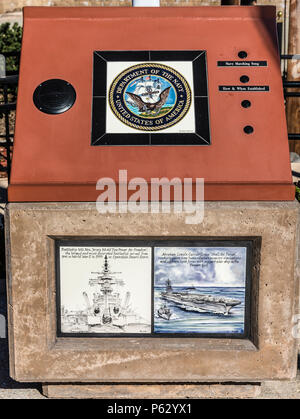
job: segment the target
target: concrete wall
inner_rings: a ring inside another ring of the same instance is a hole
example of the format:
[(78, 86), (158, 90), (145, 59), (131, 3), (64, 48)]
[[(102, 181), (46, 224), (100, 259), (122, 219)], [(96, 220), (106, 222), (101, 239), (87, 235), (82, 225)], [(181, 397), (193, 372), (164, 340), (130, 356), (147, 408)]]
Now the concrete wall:
[[(176, 214), (171, 207), (171, 213), (147, 214), (118, 213), (114, 214), (98, 214), (94, 203), (10, 203), (6, 210), (8, 317), (10, 340), (10, 374), (15, 380), (25, 382), (60, 383), (82, 382), (91, 383), (127, 382), (152, 383), (239, 382), (256, 382), (296, 378), (297, 359), (296, 336), (292, 334), (291, 327), (294, 323), (296, 292), (298, 280), (296, 269), (296, 247), (299, 206), (297, 202), (205, 202), (205, 220), (200, 224), (185, 224), (185, 213)], [(248, 339), (149, 338), (145, 339), (125, 339), (99, 338), (68, 339), (57, 337), (56, 326), (55, 237), (86, 237), (104, 239), (108, 237), (163, 237), (167, 240), (170, 235), (177, 237), (245, 237), (252, 238), (254, 249), (253, 254), (251, 304), (251, 334)], [(150, 393), (154, 397), (159, 397), (159, 391)], [(114, 393), (106, 393), (107, 397), (115, 397)], [(195, 397), (194, 388), (188, 397)], [(78, 390), (69, 388), (68, 394)], [(175, 395), (182, 398), (182, 392)], [(91, 397), (98, 396), (90, 392)]]

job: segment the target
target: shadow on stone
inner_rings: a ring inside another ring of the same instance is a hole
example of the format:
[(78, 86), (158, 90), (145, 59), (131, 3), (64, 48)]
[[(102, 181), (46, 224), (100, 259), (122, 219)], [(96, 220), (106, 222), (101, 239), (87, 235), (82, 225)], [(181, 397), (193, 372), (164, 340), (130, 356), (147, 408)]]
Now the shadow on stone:
[[(8, 346), (7, 331), (6, 329), (5, 338), (0, 338), (0, 389), (30, 389), (28, 388), (36, 389), (42, 393), (41, 385), (36, 383), (19, 383), (13, 380), (9, 375), (9, 361)], [(6, 297), (4, 293), (0, 293), (0, 315), (7, 319), (7, 310)], [(7, 321), (6, 324), (7, 327)]]
[(2, 186), (0, 183), (0, 202), (1, 204), (5, 204), (7, 201), (7, 188)]
[[(7, 180), (5, 179), (0, 179), (0, 283), (5, 277), (5, 249), (4, 228), (4, 212), (5, 206), (7, 202)], [(2, 288), (2, 284), (0, 284), (0, 293)]]
[[(6, 179), (0, 179), (0, 328), (1, 326), (0, 335), (0, 389), (36, 389), (41, 392), (41, 385), (34, 383), (19, 383), (13, 380), (9, 375), (9, 361), (7, 323), (7, 304), (6, 297), (5, 274), (5, 249), (4, 226), (4, 209), (7, 202), (7, 183)], [(3, 330), (3, 326), (6, 328)]]

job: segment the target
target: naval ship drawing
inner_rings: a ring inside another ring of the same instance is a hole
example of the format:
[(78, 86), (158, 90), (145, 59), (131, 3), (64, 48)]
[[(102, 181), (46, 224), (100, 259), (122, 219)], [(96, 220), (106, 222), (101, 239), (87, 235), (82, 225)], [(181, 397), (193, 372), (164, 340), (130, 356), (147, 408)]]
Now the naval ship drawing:
[(209, 313), (228, 315), (233, 307), (241, 304), (241, 301), (236, 299), (220, 296), (216, 296), (208, 295), (192, 292), (188, 290), (178, 292), (174, 291), (170, 280), (167, 278), (166, 285), (166, 290), (161, 293), (161, 298), (167, 301), (175, 303), (178, 307), (184, 310), (190, 311), (203, 312), (211, 312)]
[[(136, 81), (131, 84), (130, 87), (135, 86), (135, 90), (131, 93), (141, 97), (145, 101), (149, 103), (154, 103), (158, 101), (159, 97), (162, 92), (162, 84), (160, 78), (153, 78), (150, 76), (142, 77)], [(136, 106), (136, 102), (131, 97), (127, 97), (126, 101), (132, 105), (132, 106)]]
[(126, 102), (136, 109), (136, 112), (141, 116), (147, 117), (148, 116), (161, 116), (171, 110), (173, 106), (173, 104), (169, 106), (166, 103), (170, 92), (171, 86), (169, 86), (162, 91), (162, 83), (159, 77), (155, 78), (149, 76), (145, 76), (133, 82), (129, 87), (135, 89), (132, 91), (126, 91)]
[(157, 310), (157, 315), (162, 318), (166, 320), (170, 320), (172, 313), (170, 309), (164, 304)]
[(120, 272), (111, 272), (109, 265), (107, 255), (105, 255), (103, 267), (101, 271), (97, 272), (91, 272), (92, 278), (89, 279), (89, 285), (95, 289), (90, 299), (87, 292), (82, 293), (85, 304), (85, 310), (78, 311), (77, 313), (69, 311), (69, 312), (64, 311), (62, 318), (63, 328), (69, 332), (110, 333), (146, 333), (150, 331), (151, 327), (150, 323), (135, 312), (131, 306), (132, 302), (131, 294), (129, 291), (121, 293), (121, 288), (126, 287), (125, 282), (117, 277)]

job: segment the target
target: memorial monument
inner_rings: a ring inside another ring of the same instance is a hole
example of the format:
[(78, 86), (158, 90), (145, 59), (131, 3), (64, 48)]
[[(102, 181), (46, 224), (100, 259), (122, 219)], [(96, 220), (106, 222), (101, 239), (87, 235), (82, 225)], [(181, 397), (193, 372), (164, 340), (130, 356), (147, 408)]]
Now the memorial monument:
[[(255, 393), (257, 381), (293, 379), (297, 371), (297, 347), (291, 331), (297, 292), (295, 266), (298, 214), (291, 174), (275, 22), (275, 7), (128, 8), (24, 8), (24, 26), (13, 164), (6, 211), (9, 313), (10, 375), (18, 381), (43, 383), (44, 393), (52, 397), (202, 397), (211, 387), (200, 383), (236, 382)], [(218, 394), (222, 397), (222, 386), (215, 384)]]

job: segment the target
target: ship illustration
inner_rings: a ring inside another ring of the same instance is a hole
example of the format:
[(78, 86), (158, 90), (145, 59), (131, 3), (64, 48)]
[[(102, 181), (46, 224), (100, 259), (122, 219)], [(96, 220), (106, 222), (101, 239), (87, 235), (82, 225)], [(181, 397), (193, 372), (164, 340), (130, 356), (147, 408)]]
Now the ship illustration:
[(95, 277), (89, 279), (89, 285), (96, 288), (96, 292), (93, 293), (93, 299), (91, 304), (87, 293), (83, 291), (83, 296), (86, 304), (87, 320), (88, 327), (94, 331), (101, 331), (106, 330), (110, 332), (114, 329), (121, 329), (128, 332), (128, 329), (144, 329), (148, 327), (147, 323), (142, 317), (135, 313), (131, 306), (131, 295), (128, 290), (122, 299), (120, 295), (120, 288), (125, 285), (122, 279), (117, 278), (118, 272), (111, 272), (109, 267), (107, 255), (105, 255), (103, 269), (99, 272), (91, 272)]
[[(149, 76), (145, 76), (140, 78), (132, 83), (130, 86), (131, 87), (135, 86), (133, 93), (136, 95), (140, 96), (143, 101), (149, 103), (156, 103), (159, 99), (159, 97), (162, 92), (162, 84), (159, 78)], [(128, 94), (126, 100), (131, 106), (136, 107), (136, 102), (135, 102)]]
[(178, 292), (174, 291), (170, 280), (167, 278), (166, 285), (166, 290), (161, 293), (161, 298), (167, 301), (175, 303), (178, 307), (184, 310), (190, 311), (203, 312), (210, 312), (215, 314), (219, 314), (228, 315), (233, 307), (241, 304), (241, 301), (236, 299), (220, 296), (207, 295), (193, 292), (190, 290), (182, 291)]
[(170, 320), (172, 313), (170, 309), (165, 304), (161, 306), (157, 311), (158, 316), (166, 320)]

